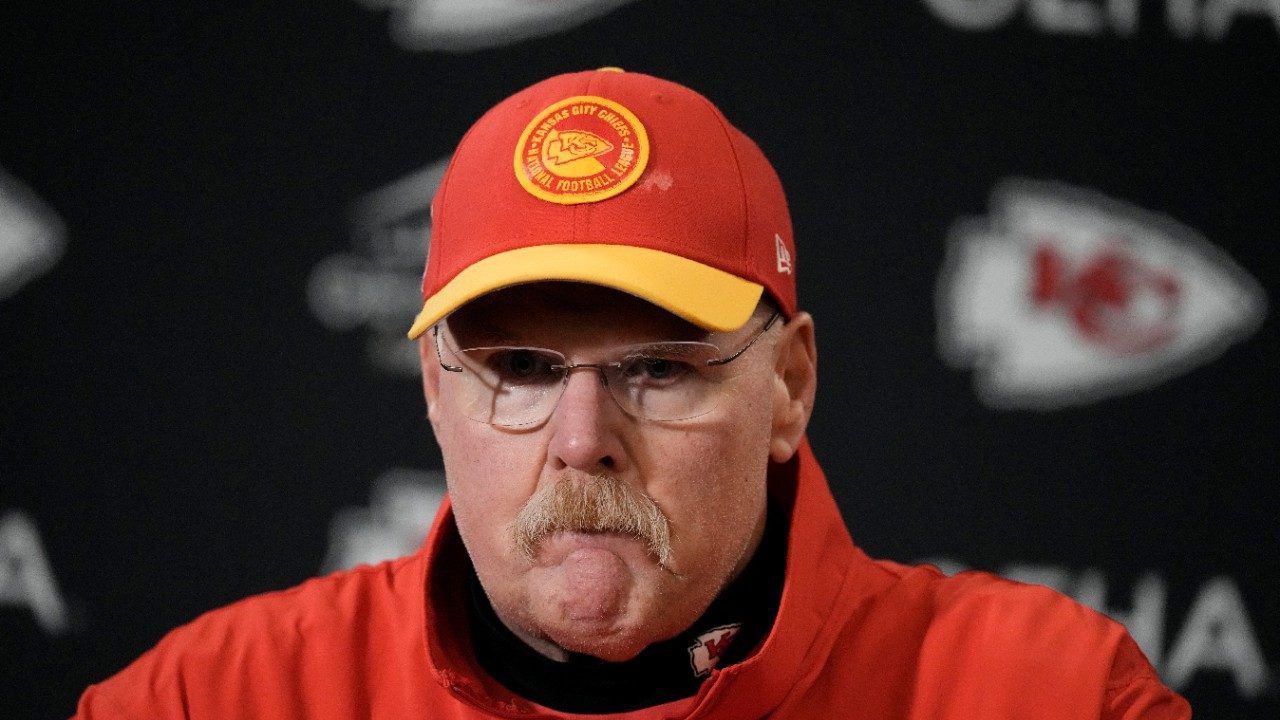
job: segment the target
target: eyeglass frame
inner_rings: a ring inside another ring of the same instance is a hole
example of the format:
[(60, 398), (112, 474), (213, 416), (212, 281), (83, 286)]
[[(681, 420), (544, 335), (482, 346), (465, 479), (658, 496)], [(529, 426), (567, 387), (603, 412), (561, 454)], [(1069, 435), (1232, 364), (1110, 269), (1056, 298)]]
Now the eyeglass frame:
[[(758, 331), (738, 350), (726, 356), (705, 361), (707, 366), (724, 366), (741, 356), (757, 342), (782, 316), (781, 309), (775, 309)], [(562, 384), (566, 384), (571, 373), (578, 368), (592, 368), (600, 374), (602, 382), (607, 386), (608, 382), (607, 367), (621, 365), (614, 361), (613, 363), (579, 363), (553, 364), (549, 367), (562, 374)], [(439, 365), (446, 371), (456, 373), (465, 373), (464, 367), (449, 365), (444, 362), (441, 348), (440, 321), (431, 327)], [(563, 353), (546, 348), (528, 348), (547, 350), (563, 357)], [(458, 349), (459, 352), (464, 352), (468, 349)]]

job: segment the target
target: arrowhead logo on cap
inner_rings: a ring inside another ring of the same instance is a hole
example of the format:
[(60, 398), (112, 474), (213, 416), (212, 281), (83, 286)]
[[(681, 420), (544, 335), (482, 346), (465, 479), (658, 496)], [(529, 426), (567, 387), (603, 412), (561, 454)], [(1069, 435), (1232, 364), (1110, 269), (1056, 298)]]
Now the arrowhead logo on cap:
[(533, 118), (520, 136), (514, 155), (514, 169), (521, 186), (535, 197), (559, 204), (574, 204), (600, 201), (618, 195), (637, 181), (647, 165), (649, 145), (645, 128), (634, 114), (620, 104), (601, 97), (584, 95), (567, 98), (544, 109)]

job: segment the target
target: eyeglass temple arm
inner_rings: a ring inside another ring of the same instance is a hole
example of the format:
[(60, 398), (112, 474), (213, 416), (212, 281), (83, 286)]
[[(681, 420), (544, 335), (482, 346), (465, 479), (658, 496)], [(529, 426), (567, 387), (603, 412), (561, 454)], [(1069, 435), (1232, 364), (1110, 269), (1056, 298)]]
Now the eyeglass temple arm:
[(764, 333), (768, 331), (781, 315), (781, 310), (775, 310), (766, 322), (756, 334), (741, 348), (727, 357), (709, 360), (707, 361), (706, 365), (724, 365), (734, 360), (747, 351)]
[(463, 372), (463, 368), (459, 366), (453, 366), (446, 364), (443, 360), (442, 353), (440, 347), (440, 339), (439, 324), (432, 326), (435, 347), (439, 363), (444, 370), (451, 372), (455, 372), (459, 373)]

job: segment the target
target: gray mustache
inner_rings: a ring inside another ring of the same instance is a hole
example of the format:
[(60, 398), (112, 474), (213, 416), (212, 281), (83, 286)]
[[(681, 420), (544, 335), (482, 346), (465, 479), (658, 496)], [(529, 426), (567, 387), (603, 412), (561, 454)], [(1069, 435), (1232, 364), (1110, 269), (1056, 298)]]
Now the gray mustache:
[(613, 532), (632, 536), (642, 541), (661, 566), (667, 567), (671, 558), (670, 525), (664, 513), (648, 495), (617, 478), (607, 475), (596, 475), (585, 481), (564, 476), (538, 490), (523, 507), (513, 523), (512, 531), (514, 543), (518, 551), (533, 561), (540, 542), (553, 533), (561, 531), (597, 532)]

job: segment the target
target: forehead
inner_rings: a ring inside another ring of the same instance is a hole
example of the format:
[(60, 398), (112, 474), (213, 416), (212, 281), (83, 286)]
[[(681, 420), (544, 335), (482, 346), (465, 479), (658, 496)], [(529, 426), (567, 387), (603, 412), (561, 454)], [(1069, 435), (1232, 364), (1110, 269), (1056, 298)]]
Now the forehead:
[(549, 344), (555, 341), (568, 342), (589, 339), (611, 344), (641, 342), (656, 340), (700, 340), (709, 336), (706, 331), (653, 304), (629, 294), (606, 287), (573, 282), (543, 282), (512, 287), (490, 293), (467, 304), (449, 316), (447, 325), (462, 343)]

